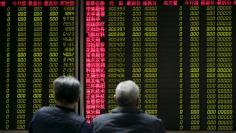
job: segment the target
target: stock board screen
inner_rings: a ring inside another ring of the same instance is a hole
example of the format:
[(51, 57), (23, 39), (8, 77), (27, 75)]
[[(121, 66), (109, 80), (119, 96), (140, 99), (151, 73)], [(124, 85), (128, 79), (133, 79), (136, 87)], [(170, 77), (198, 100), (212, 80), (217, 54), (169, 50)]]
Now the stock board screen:
[(151, 0), (129, 0), (125, 1), (121, 0), (86, 0), (85, 13), (86, 25), (85, 64), (86, 68), (85, 75), (85, 118), (90, 121), (99, 114), (109, 112), (117, 106), (113, 97), (116, 86), (119, 82), (130, 79), (135, 81), (140, 87), (141, 91), (141, 95), (139, 101), (139, 108), (149, 114), (157, 116), (163, 120), (167, 130), (217, 130), (221, 131), (226, 130), (235, 130), (236, 120), (236, 90), (232, 88), (236, 85), (235, 78), (235, 72), (233, 68), (236, 59), (235, 55), (236, 45), (236, 1), (224, 0), (183, 0), (179, 1), (175, 0), (165, 0), (161, 1)]
[(27, 129), (33, 113), (42, 106), (54, 105), (54, 92), (52, 84), (54, 79), (61, 75), (75, 75), (75, 10), (74, 1), (65, 0), (67, 1), (54, 1), (21, 1), (0, 1), (0, 62), (0, 130), (4, 130)]

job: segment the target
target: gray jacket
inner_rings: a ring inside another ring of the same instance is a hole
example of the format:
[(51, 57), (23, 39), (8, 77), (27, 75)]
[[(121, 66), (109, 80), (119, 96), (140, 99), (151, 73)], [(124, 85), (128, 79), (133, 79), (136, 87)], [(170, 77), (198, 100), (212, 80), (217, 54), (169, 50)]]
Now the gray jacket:
[(59, 106), (55, 106), (57, 107), (44, 107), (40, 109), (36, 112), (35, 113), (30, 124), (29, 133), (89, 133), (90, 131), (90, 129), (86, 122), (84, 118), (75, 113), (74, 110)]
[(117, 108), (112, 110), (112, 113), (104, 114), (99, 116), (93, 120), (91, 124), (92, 132), (95, 133), (165, 133), (165, 130), (161, 120), (154, 116), (148, 115), (137, 110), (137, 108)]

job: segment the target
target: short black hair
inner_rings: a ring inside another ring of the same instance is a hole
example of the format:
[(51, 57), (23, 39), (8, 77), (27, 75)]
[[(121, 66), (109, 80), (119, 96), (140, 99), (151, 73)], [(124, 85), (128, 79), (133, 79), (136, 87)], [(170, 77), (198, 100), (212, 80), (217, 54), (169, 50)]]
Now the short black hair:
[(54, 83), (55, 95), (55, 99), (60, 102), (64, 104), (71, 104), (78, 101), (79, 97), (80, 90), (78, 89), (80, 89), (80, 85), (79, 81), (75, 78), (71, 76), (62, 76), (58, 77), (58, 78), (54, 80), (53, 85)]

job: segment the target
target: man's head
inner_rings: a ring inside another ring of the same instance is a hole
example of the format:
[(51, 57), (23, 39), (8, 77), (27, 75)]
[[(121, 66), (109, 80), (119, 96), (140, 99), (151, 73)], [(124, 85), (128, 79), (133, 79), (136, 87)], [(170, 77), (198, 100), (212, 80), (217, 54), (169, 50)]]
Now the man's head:
[(69, 76), (61, 76), (54, 80), (54, 82), (55, 96), (56, 101), (60, 103), (60, 104), (67, 105), (76, 103), (79, 99), (80, 87), (79, 89), (80, 84), (78, 80), (76, 78)]
[(139, 95), (139, 89), (138, 85), (134, 82), (130, 80), (128, 80), (126, 81), (120, 82), (117, 86), (115, 92), (115, 96), (114, 96), (119, 106), (136, 106)]

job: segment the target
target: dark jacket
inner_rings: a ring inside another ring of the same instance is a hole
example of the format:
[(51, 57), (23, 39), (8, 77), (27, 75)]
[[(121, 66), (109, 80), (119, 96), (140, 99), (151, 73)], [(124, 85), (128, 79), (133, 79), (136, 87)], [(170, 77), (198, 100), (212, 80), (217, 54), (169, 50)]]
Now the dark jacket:
[(89, 128), (84, 118), (75, 113), (74, 110), (59, 106), (55, 106), (57, 107), (44, 107), (38, 110), (34, 115), (30, 124), (29, 133), (89, 133)]
[(101, 115), (94, 119), (91, 125), (92, 131), (94, 133), (165, 133), (165, 130), (161, 120), (154, 116), (148, 115), (139, 111), (135, 108), (117, 108), (113, 110), (112, 109), (112, 113), (106, 114)]

